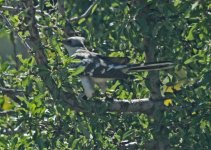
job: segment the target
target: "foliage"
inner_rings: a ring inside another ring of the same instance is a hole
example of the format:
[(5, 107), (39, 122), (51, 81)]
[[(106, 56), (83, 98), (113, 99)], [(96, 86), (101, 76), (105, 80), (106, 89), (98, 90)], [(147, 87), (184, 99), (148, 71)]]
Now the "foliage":
[[(58, 41), (63, 39), (65, 35), (63, 29), (66, 25), (66, 18), (78, 17), (86, 11), (93, 2), (85, 0), (71, 1), (64, 0), (65, 17), (59, 13), (57, 0), (46, 1), (36, 0), (35, 4), (38, 11), (36, 15), (41, 40), (48, 60), (49, 71), (36, 64), (33, 51), (28, 58), (24, 58), (20, 55), (17, 56), (19, 63), (15, 64), (10, 61), (1, 61), (0, 70), (0, 87), (25, 91), (12, 93), (1, 92), (0, 99), (1, 110), (0, 127), (0, 147), (6, 149), (119, 149), (124, 141), (137, 143), (136, 149), (147, 149), (148, 144), (152, 141), (168, 139), (170, 147), (177, 149), (210, 149), (211, 129), (210, 119), (211, 97), (211, 67), (210, 63), (211, 43), (210, 39), (211, 15), (211, 5), (208, 0), (200, 1), (186, 1), (176, 0), (167, 2), (144, 0), (140, 1), (134, 0), (113, 0), (99, 1), (92, 9), (89, 15), (71, 23), (70, 29), (79, 30), (81, 35), (87, 38), (89, 48), (104, 55), (111, 56), (126, 56), (131, 59), (131, 63), (144, 62), (143, 38), (148, 37), (152, 39), (158, 61), (172, 60), (176, 65), (174, 70), (160, 72), (161, 81), (164, 85), (162, 90), (170, 104), (164, 112), (157, 111), (155, 119), (143, 114), (123, 113), (101, 113), (104, 108), (97, 108), (100, 113), (85, 113), (73, 111), (64, 101), (53, 99), (38, 73), (45, 74), (49, 72), (59, 88), (66, 91), (71, 91), (78, 96), (83, 90), (77, 76), (81, 68), (77, 70), (69, 68), (69, 64), (78, 60), (72, 60), (65, 55), (65, 51)], [(149, 91), (144, 82), (148, 73), (137, 73), (134, 80), (120, 81), (111, 82), (107, 92), (113, 97), (121, 99), (128, 99), (148, 97)], [(26, 11), (23, 7), (23, 2), (18, 0), (0, 0), (0, 12), (7, 17), (13, 27), (25, 41), (29, 35), (26, 22)], [(4, 21), (0, 21), (0, 36), (10, 33), (10, 40), (14, 40), (13, 32)], [(99, 91), (93, 101), (99, 101), (103, 95)], [(6, 5), (18, 9), (14, 11), (1, 7)]]

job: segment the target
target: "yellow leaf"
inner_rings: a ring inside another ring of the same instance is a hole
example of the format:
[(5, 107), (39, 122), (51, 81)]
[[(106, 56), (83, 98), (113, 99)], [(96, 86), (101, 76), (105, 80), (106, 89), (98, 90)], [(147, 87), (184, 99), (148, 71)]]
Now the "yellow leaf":
[(196, 115), (196, 112), (192, 112), (192, 115)]
[(173, 89), (177, 91), (180, 91), (181, 89), (181, 84), (180, 83), (176, 83), (178, 84), (174, 85)]
[(164, 105), (167, 106), (173, 105), (172, 99), (165, 99), (164, 101)]
[(176, 83), (174, 86), (168, 86), (164, 85), (163, 90), (164, 88), (164, 92), (169, 93), (173, 93), (177, 91), (180, 91), (181, 90), (181, 86), (184, 84), (181, 82)]
[(9, 97), (6, 95), (4, 95), (3, 98), (4, 98), (4, 102), (2, 106), (2, 109), (5, 110), (11, 110), (13, 107), (14, 106), (10, 98), (11, 97)]
[(164, 92), (169, 93), (173, 93), (174, 91), (173, 90), (173, 86), (164, 86)]

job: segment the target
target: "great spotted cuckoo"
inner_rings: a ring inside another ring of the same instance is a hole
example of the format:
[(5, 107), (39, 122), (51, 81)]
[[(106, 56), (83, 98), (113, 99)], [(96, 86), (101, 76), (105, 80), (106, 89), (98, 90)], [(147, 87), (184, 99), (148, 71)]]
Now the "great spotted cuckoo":
[(94, 85), (97, 84), (103, 92), (105, 92), (107, 87), (105, 83), (109, 80), (116, 79), (125, 79), (130, 75), (127, 75), (131, 72), (149, 71), (156, 70), (167, 69), (172, 68), (173, 64), (174, 63), (168, 62), (159, 62), (143, 64), (137, 63), (139, 64), (130, 64), (129, 62), (130, 60), (126, 57), (109, 57), (103, 56), (97, 53), (92, 52), (87, 49), (84, 44), (85, 38), (83, 37), (71, 37), (67, 39), (62, 41), (62, 42), (67, 50), (69, 55), (70, 56), (80, 60), (80, 62), (78, 66), (82, 66), (85, 67), (83, 72), (80, 75), (80, 77), (85, 94), (88, 98), (92, 97), (94, 93)]

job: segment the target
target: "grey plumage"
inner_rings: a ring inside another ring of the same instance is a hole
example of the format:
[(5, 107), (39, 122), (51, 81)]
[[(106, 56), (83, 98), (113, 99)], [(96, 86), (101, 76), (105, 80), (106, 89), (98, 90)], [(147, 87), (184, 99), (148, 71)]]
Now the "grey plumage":
[(106, 83), (108, 80), (117, 79), (124, 79), (128, 77), (128, 73), (132, 72), (147, 71), (166, 69), (172, 68), (173, 67), (173, 63), (169, 62), (159, 62), (147, 64), (129, 64), (130, 60), (126, 57), (109, 57), (103, 56), (93, 52), (90, 52), (84, 45), (85, 38), (81, 37), (71, 37), (67, 39), (62, 41), (64, 45), (68, 52), (69, 56), (74, 57), (81, 60), (81, 62), (77, 65), (80, 66), (85, 66), (85, 68), (84, 72), (80, 74), (81, 79), (85, 94), (88, 98), (92, 97), (94, 93), (94, 84), (96, 84), (101, 88), (104, 93), (106, 89)]

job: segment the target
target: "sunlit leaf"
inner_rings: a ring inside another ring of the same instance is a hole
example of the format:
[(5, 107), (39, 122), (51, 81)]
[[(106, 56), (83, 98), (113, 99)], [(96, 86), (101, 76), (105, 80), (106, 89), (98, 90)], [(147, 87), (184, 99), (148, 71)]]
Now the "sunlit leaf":
[(122, 139), (124, 140), (131, 136), (133, 133), (134, 135), (134, 130), (128, 130), (130, 131), (126, 131), (123, 135)]
[(173, 88), (176, 92), (177, 91), (181, 90), (181, 86), (183, 86), (179, 83), (177, 83), (177, 84), (173, 86)]
[(75, 139), (72, 144), (71, 148), (74, 149), (75, 149), (77, 145), (81, 139), (79, 138), (77, 139)]
[(164, 105), (167, 106), (169, 106), (173, 104), (172, 99), (165, 99), (164, 101)]
[(83, 23), (83, 21), (84, 23), (86, 19), (85, 18), (81, 18), (78, 22), (79, 25)]
[(113, 7), (118, 7), (119, 5), (119, 4), (115, 2), (110, 5)]
[(5, 110), (10, 110), (14, 107), (14, 103), (13, 105), (11, 98), (6, 95), (4, 95), (3, 98), (4, 98), (4, 102), (2, 106), (2, 109)]
[(193, 33), (197, 26), (197, 24), (194, 24), (189, 31), (187, 36), (186, 39), (187, 40), (191, 40), (189, 41), (194, 40), (194, 33)]
[(171, 93), (175, 92), (173, 90), (173, 86), (166, 86), (166, 85), (162, 88), (164, 88), (164, 92)]
[(81, 73), (85, 70), (85, 67), (84, 66), (80, 66), (82, 67), (77, 67), (79, 68), (75, 69), (74, 72), (70, 75), (75, 76)]
[(188, 59), (183, 63), (185, 64), (189, 64), (195, 61), (193, 57), (192, 57)]
[(96, 5), (92, 8), (91, 13), (92, 15), (94, 13), (98, 5), (99, 4), (94, 4)]
[(194, 9), (198, 6), (199, 2), (200, 1), (197, 1), (193, 4), (192, 5), (191, 9), (193, 10)]

